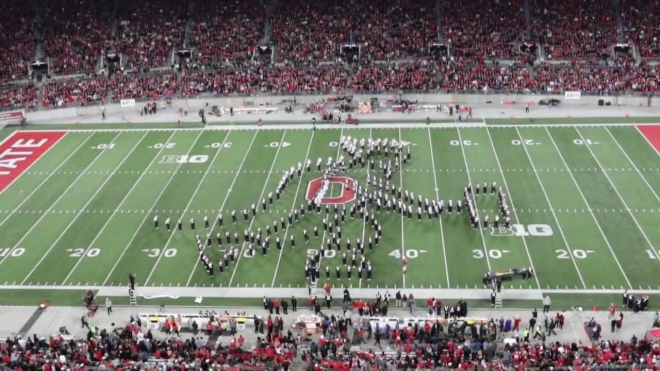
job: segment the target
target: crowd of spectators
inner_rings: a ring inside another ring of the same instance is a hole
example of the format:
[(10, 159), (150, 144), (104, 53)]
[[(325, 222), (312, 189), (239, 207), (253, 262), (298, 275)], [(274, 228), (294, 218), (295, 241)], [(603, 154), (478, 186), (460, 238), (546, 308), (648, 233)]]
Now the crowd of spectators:
[(196, 48), (198, 64), (207, 66), (216, 63), (228, 62), (241, 64), (251, 58), (254, 49), (264, 36), (264, 28), (266, 13), (262, 0), (251, 0), (227, 2), (218, 7), (217, 1), (211, 0), (197, 0), (195, 7), (194, 24), (189, 39), (191, 46)]
[(184, 27), (189, 15), (189, 0), (148, 0), (142, 1), (122, 0), (119, 9), (117, 35), (109, 45), (114, 51), (119, 51), (127, 58), (126, 65), (130, 68), (135, 67), (144, 68), (171, 65), (169, 58), (173, 49), (181, 46), (183, 41)]
[(99, 77), (86, 79), (64, 79), (50, 80), (43, 85), (42, 99), (41, 106), (44, 108), (49, 108), (86, 105), (94, 103), (104, 102), (106, 97), (108, 82), (107, 76), (100, 76)]
[(480, 60), (498, 58), (512, 59), (517, 53), (514, 49), (513, 41), (519, 41), (521, 34), (526, 28), (523, 12), (523, 0), (506, 0), (498, 1), (477, 0), (473, 1), (453, 1), (446, 4), (442, 10), (442, 34), (452, 46), (452, 54), (457, 57), (468, 57)]
[(545, 54), (547, 59), (581, 59), (600, 56), (604, 54), (609, 55), (611, 44), (618, 40), (618, 36), (615, 13), (611, 2), (594, 0), (566, 1), (558, 2), (543, 0), (529, 0), (530, 4), (532, 33), (538, 36), (545, 45)]
[(647, 94), (651, 94), (660, 92), (660, 69), (645, 66), (631, 70), (627, 83), (627, 88), (632, 91)]
[(304, 64), (310, 65), (322, 61), (334, 61), (339, 57), (341, 43), (350, 42), (352, 21), (355, 16), (351, 11), (352, 7), (349, 0), (321, 0), (307, 2), (279, 2), (269, 15), (272, 28), (272, 39), (277, 47), (277, 62), (286, 62), (299, 65)]
[(201, 93), (208, 93), (216, 95), (269, 93), (274, 94), (285, 94), (300, 93), (305, 94), (322, 93), (331, 94), (343, 92), (348, 82), (349, 70), (339, 65), (329, 65), (316, 68), (294, 67), (253, 67), (239, 70), (229, 69), (217, 70), (213, 72), (204, 72), (198, 71), (186, 75), (182, 78), (181, 97), (194, 97)]
[(5, 15), (0, 23), (0, 86), (7, 80), (19, 79), (27, 76), (30, 63), (34, 61), (36, 46), (33, 34), (33, 11), (32, 2), (28, 1), (14, 0), (7, 0), (2, 3), (3, 11)]
[(435, 63), (430, 63), (423, 61), (418, 62), (385, 64), (375, 64), (368, 66), (360, 66), (354, 75), (351, 82), (353, 90), (357, 92), (362, 91), (378, 91), (397, 92), (400, 90), (420, 90), (424, 91), (437, 88), (438, 76), (439, 71)]
[[(371, 92), (387, 92), (403, 90), (499, 91), (506, 90), (543, 92), (580, 91), (604, 94), (625, 92), (660, 93), (660, 74), (651, 66), (634, 67), (634, 58), (618, 56), (603, 66), (602, 56), (610, 54), (612, 42), (630, 39), (638, 45), (642, 56), (647, 61), (660, 58), (659, 29), (660, 3), (656, 1), (624, 0), (619, 4), (625, 32), (618, 33), (614, 4), (592, 0), (557, 2), (542, 0), (529, 0), (529, 15), (525, 16), (524, 0), (452, 2), (437, 4), (430, 0), (369, 0), (357, 2), (350, 0), (326, 0), (267, 4), (265, 0), (234, 1), (218, 5), (214, 0), (181, 1), (173, 0), (119, 1), (116, 33), (112, 29), (114, 3), (97, 4), (89, 0), (55, 0), (44, 3), (39, 17), (42, 21), (33, 26), (34, 10), (31, 3), (8, 0), (4, 6), (14, 15), (0, 25), (0, 86), (13, 79), (25, 78), (35, 54), (35, 35), (42, 35), (44, 55), (50, 59), (50, 72), (57, 74), (90, 73), (96, 69), (103, 51), (117, 51), (123, 54), (123, 69), (139, 73), (106, 78), (52, 81), (45, 84), (41, 105), (46, 108), (104, 101), (107, 88), (114, 90), (113, 99), (155, 99), (165, 96), (193, 97), (202, 94), (261, 94)], [(192, 20), (188, 46), (193, 48), (194, 68), (187, 68), (182, 78), (171, 72), (145, 73), (149, 68), (171, 66), (171, 51), (182, 46), (188, 20)], [(14, 107), (34, 108), (34, 86), (5, 89), (1, 94), (3, 109)], [(541, 42), (548, 60), (567, 59), (572, 63), (560, 65), (531, 64), (535, 60), (518, 49), (519, 42), (532, 38)], [(277, 66), (260, 65), (251, 56), (262, 41), (274, 43)], [(351, 67), (335, 62), (342, 57), (341, 46), (346, 42), (360, 45), (360, 63)], [(427, 46), (438, 37), (446, 41), (451, 51), (449, 58), (429, 55)], [(501, 66), (490, 63), (494, 59), (517, 60), (530, 63)]]
[(45, 54), (51, 61), (51, 71), (56, 74), (62, 74), (66, 75), (83, 72), (88, 73), (97, 70), (100, 55), (105, 42), (109, 35), (110, 29), (109, 22), (110, 14), (107, 9), (109, 3), (101, 3), (90, 0), (52, 0), (44, 3), (43, 14), (43, 25), (41, 30)]
[(138, 100), (143, 99), (155, 100), (174, 96), (178, 86), (177, 75), (170, 71), (161, 71), (144, 74), (121, 74), (116, 76), (109, 82), (109, 86), (113, 89), (113, 101), (118, 101), (124, 99), (134, 99)]
[[(522, 369), (564, 369), (569, 368), (588, 369), (636, 367), (650, 369), (660, 367), (660, 343), (633, 338), (630, 342), (604, 341), (595, 344), (587, 343), (567, 343), (550, 341), (545, 343), (518, 342), (504, 345), (503, 350), (498, 350), (494, 342), (479, 340), (472, 340), (465, 343), (451, 339), (429, 338), (430, 333), (421, 335), (425, 340), (416, 340), (417, 333), (405, 335), (407, 340), (396, 352), (384, 352), (372, 349), (347, 354), (324, 349), (325, 357), (317, 350), (317, 355), (307, 354), (309, 370), (313, 370), (315, 365), (319, 365), (323, 370), (356, 370), (374, 366), (382, 369), (392, 365), (398, 369), (409, 369), (428, 370), (442, 368), (468, 370), (472, 369), (489, 370)], [(424, 328), (420, 327), (417, 331), (425, 333)]]
[(634, 91), (648, 93), (657, 92), (660, 85), (660, 74), (651, 68), (641, 69), (631, 69), (624, 67), (589, 66), (577, 65), (543, 65), (532, 68), (528, 68), (524, 66), (488, 66), (476, 64), (452, 63), (441, 67), (441, 73), (443, 77), (442, 89), (453, 91), (480, 91), (485, 92), (508, 91), (528, 91), (546, 93), (560, 93), (564, 91), (576, 91), (589, 92), (597, 94), (608, 94)]
[(630, 0), (622, 0), (619, 4), (622, 19), (626, 29), (626, 34), (632, 41), (638, 45), (642, 58), (647, 61), (660, 58), (660, 3), (656, 1)]
[(355, 2), (346, 0), (336, 1), (323, 0), (312, 2), (282, 3), (271, 14), (272, 36), (277, 46), (277, 62), (312, 65), (321, 61), (334, 61), (341, 57), (341, 46), (345, 43), (356, 43), (360, 45), (361, 57), (371, 60), (377, 60), (413, 57), (424, 55), (428, 52), (429, 43), (438, 37), (434, 5), (434, 1), (422, 0), (407, 1), (399, 0), (394, 1), (374, 0)]
[(132, 370), (156, 370), (169, 369), (184, 370), (193, 369), (254, 370), (264, 370), (275, 365), (289, 364), (295, 353), (280, 342), (276, 350), (277, 339), (291, 342), (285, 338), (291, 334), (268, 335), (274, 340), (269, 342), (260, 338), (254, 348), (243, 346), (242, 336), (220, 345), (208, 343), (206, 338), (195, 336), (184, 339), (178, 336), (155, 338), (151, 331), (138, 326), (134, 321), (124, 327), (119, 327), (109, 331), (91, 326), (86, 338), (82, 339), (62, 334), (51, 336), (48, 340), (35, 335), (24, 338), (16, 336), (0, 343), (0, 366), (6, 366), (13, 370), (40, 369), (49, 371), (54, 369), (87, 370), (91, 367), (95, 367), (99, 370), (127, 369)]
[(37, 106), (37, 95), (38, 89), (32, 84), (24, 84), (20, 85), (11, 85), (0, 88), (0, 111), (9, 110), (23, 109), (28, 110), (36, 110)]
[(355, 8), (351, 29), (355, 41), (363, 44), (361, 52), (365, 58), (372, 60), (397, 59), (427, 55), (429, 43), (438, 39), (438, 30), (436, 22), (434, 1), (424, 0), (398, 0), (394, 1), (376, 0), (359, 2)]
[[(48, 108), (104, 102), (108, 91), (113, 91), (112, 101), (123, 99), (156, 99), (177, 97), (188, 98), (206, 95), (305, 94), (341, 94), (350, 92), (359, 93), (397, 93), (401, 91), (439, 91), (489, 93), (505, 91), (545, 93), (562, 93), (566, 91), (578, 91), (602, 95), (626, 93), (652, 94), (660, 92), (660, 70), (652, 66), (633, 67), (626, 65), (607, 66), (583, 64), (549, 64), (532, 67), (519, 64), (513, 65), (488, 65), (465, 59), (449, 62), (439, 62), (431, 60), (418, 60), (413, 62), (381, 63), (362, 65), (351, 68), (336, 64), (307, 67), (282, 66), (278, 67), (256, 66), (239, 69), (227, 68), (204, 71), (186, 71), (180, 78), (170, 70), (147, 73), (120, 73), (109, 79), (104, 76), (94, 78), (50, 80), (44, 84), (41, 107)], [(3, 109), (36, 107), (35, 97), (37, 89), (31, 84), (0, 91), (0, 99)]]

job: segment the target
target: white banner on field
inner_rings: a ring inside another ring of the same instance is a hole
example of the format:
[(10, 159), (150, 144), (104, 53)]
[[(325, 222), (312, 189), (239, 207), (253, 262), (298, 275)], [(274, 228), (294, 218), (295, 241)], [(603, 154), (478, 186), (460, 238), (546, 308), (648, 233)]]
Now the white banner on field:
[(122, 108), (131, 107), (135, 107), (135, 100), (133, 99), (124, 99), (120, 101), (120, 103)]
[(565, 99), (568, 100), (580, 100), (581, 98), (581, 92), (579, 91), (569, 91), (565, 92)]

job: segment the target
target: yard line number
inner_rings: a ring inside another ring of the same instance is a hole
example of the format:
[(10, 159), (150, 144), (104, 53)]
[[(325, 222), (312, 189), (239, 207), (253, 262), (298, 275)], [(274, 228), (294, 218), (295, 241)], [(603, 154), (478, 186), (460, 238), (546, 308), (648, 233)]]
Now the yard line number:
[(86, 251), (86, 249), (82, 248), (77, 248), (73, 249), (68, 249), (66, 250), (69, 254), (70, 257), (79, 258), (83, 257), (83, 256), (91, 258), (98, 257), (101, 251), (97, 248), (93, 248)]
[[(488, 257), (492, 259), (500, 259), (502, 258), (504, 254), (510, 253), (511, 252), (507, 250), (491, 249), (487, 251), (487, 253)], [(478, 259), (482, 259), (486, 257), (486, 252), (482, 250), (478, 249), (475, 249), (471, 252), (473, 252), (473, 258)]]
[(595, 142), (589, 139), (583, 139), (585, 140), (580, 139), (576, 139), (572, 142), (576, 145), (595, 145), (600, 144), (599, 142)]
[[(143, 249), (142, 251), (146, 253), (148, 257), (154, 258), (158, 258), (163, 250), (159, 248), (153, 248), (151, 249)], [(168, 248), (170, 249), (165, 249), (162, 255), (163, 257), (168, 258), (172, 258), (176, 256), (178, 251), (174, 248)]]
[[(647, 249), (646, 252), (650, 260), (654, 260), (657, 259), (656, 255), (654, 250)], [(658, 255), (660, 255), (660, 250), (657, 251)], [(4, 256), (5, 255), (1, 255), (0, 253), (0, 256)]]
[(210, 145), (210, 148), (218, 149), (219, 148), (231, 148), (233, 144), (232, 142), (218, 143), (220, 142), (215, 142)]
[(108, 149), (112, 149), (115, 147), (115, 143), (111, 143), (107, 144), (102, 143), (91, 148), (102, 150)]
[(535, 145), (540, 145), (541, 143), (531, 139), (523, 139), (521, 140), (515, 139), (511, 141), (512, 145), (516, 146), (520, 146), (522, 145), (526, 146)]
[(390, 253), (388, 255), (395, 258), (396, 259), (401, 260), (403, 256), (408, 259), (414, 259), (418, 258), (421, 254), (429, 252), (426, 250), (407, 249), (403, 255), (401, 250), (397, 249), (398, 250), (394, 250)]
[(281, 147), (285, 148), (290, 146), (292, 144), (288, 142), (282, 142), (280, 146), (280, 142), (271, 142), (270, 144), (264, 145), (264, 147), (277, 148), (281, 146)]
[(578, 249), (570, 251), (561, 249), (557, 249), (559, 250), (556, 250), (558, 260), (559, 259), (570, 259), (571, 255), (575, 258), (578, 259), (586, 259), (588, 255), (594, 253), (594, 251), (588, 250), (584, 250)]
[(17, 248), (12, 250), (12, 248), (1, 248), (0, 251), (0, 257), (4, 258), (7, 257), (17, 257), (21, 256), (25, 253), (25, 249), (23, 248)]
[(463, 141), (457, 140), (451, 140), (450, 143), (450, 145), (455, 146), (462, 146), (460, 145), (466, 146), (479, 145), (479, 143), (474, 142), (470, 140), (461, 140)]
[(150, 148), (157, 149), (163, 149), (161, 148), (170, 149), (175, 148), (176, 144), (177, 143), (171, 142), (167, 142), (169, 143), (157, 143), (150, 147)]

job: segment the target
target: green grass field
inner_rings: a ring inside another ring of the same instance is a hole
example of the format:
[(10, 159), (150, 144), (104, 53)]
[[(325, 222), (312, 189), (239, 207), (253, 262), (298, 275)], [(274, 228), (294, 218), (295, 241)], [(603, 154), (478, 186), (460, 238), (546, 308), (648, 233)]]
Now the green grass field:
[[(660, 156), (636, 126), (557, 126), (540, 124), (531, 126), (477, 126), (472, 128), (370, 129), (168, 130), (68, 131), (61, 140), (0, 194), (0, 289), (125, 287), (130, 272), (137, 274), (139, 287), (163, 287), (163, 293), (178, 287), (285, 288), (306, 287), (303, 268), (309, 250), (322, 248), (322, 238), (305, 245), (301, 232), (321, 223), (322, 215), (310, 214), (281, 234), (285, 241), (296, 235), (296, 248), (271, 249), (266, 256), (242, 254), (224, 273), (209, 277), (198, 262), (195, 235), (188, 226), (191, 218), (197, 220), (197, 234), (237, 232), (242, 243), (244, 229), (265, 228), (305, 202), (308, 182), (320, 175), (313, 171), (294, 181), (275, 205), (246, 223), (239, 212), (274, 190), (284, 170), (306, 160), (338, 156), (340, 136), (400, 139), (412, 144), (412, 162), (394, 174), (394, 184), (430, 199), (461, 199), (464, 185), (498, 182), (508, 193), (513, 229), (504, 233), (470, 227), (466, 215), (446, 214), (440, 219), (406, 220), (395, 213), (378, 215), (385, 231), (379, 247), (368, 253), (374, 267), (373, 280), (335, 280), (334, 267), (341, 264), (340, 254), (326, 254), (321, 264), (332, 266), (332, 284), (366, 288), (481, 288), (481, 277), (488, 268), (497, 271), (532, 266), (537, 274), (532, 280), (504, 284), (515, 289), (568, 290), (572, 293), (634, 289), (660, 292), (657, 272), (660, 267)], [(366, 238), (374, 232), (360, 220), (348, 218), (342, 227), (344, 239)], [(480, 216), (494, 218), (498, 205), (496, 196), (482, 195), (475, 197)], [(165, 231), (164, 221), (183, 219), (184, 233)], [(343, 174), (364, 183), (368, 169), (357, 169)], [(208, 254), (216, 264), (222, 254), (214, 239)], [(224, 211), (225, 228), (214, 223), (220, 210)], [(408, 257), (408, 272), (404, 276), (400, 262), (402, 256)], [(240, 221), (233, 226), (229, 213), (236, 208)], [(212, 228), (204, 231), (203, 217), (208, 215)], [(158, 215), (162, 228), (154, 229), (153, 216)], [(331, 189), (332, 196), (340, 193), (341, 189)]]

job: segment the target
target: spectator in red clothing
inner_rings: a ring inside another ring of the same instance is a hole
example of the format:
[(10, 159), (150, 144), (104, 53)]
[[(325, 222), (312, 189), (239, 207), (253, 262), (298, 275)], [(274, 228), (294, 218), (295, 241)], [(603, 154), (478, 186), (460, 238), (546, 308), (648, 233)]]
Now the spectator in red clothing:
[(274, 300), (273, 298), (273, 306), (275, 310), (275, 314), (278, 315), (280, 314), (280, 307), (281, 305), (279, 299), (275, 298)]

